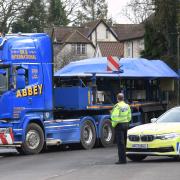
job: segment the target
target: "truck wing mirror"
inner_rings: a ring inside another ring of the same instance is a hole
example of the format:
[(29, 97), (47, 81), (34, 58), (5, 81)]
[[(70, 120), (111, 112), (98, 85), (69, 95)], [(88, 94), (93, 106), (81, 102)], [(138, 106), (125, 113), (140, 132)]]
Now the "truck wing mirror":
[(21, 68), (17, 70), (16, 83), (16, 87), (17, 89), (21, 89), (25, 88), (26, 83), (26, 79), (25, 74), (25, 72), (26, 74), (25, 69)]
[(155, 123), (157, 120), (157, 118), (152, 118), (151, 121), (151, 123)]

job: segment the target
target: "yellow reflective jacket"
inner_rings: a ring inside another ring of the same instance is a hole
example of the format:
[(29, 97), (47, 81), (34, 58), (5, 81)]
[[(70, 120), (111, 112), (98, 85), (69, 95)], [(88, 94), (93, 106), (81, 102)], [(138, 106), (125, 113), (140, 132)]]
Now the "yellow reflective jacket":
[(130, 122), (131, 120), (131, 111), (130, 106), (123, 101), (122, 101), (118, 103), (114, 106), (114, 107), (111, 113), (111, 119), (112, 125), (114, 128), (117, 124), (122, 123)]

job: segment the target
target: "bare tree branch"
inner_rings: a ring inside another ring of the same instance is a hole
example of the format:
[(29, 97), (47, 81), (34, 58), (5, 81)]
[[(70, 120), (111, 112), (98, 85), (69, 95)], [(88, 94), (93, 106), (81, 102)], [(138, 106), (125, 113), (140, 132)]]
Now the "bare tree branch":
[(33, 0), (22, 0), (24, 1), (20, 0), (0, 0), (0, 10), (1, 14), (0, 19), (0, 31), (4, 32), (8, 32), (11, 25), (16, 18), (20, 15), (21, 11), (25, 10), (23, 9)]
[(75, 21), (74, 20), (75, 15), (76, 17), (77, 11), (79, 8), (80, 7), (79, 0), (72, 0), (74, 1), (70, 0), (62, 0), (65, 8), (68, 19), (70, 19), (71, 22)]
[(128, 18), (131, 22), (136, 23), (140, 23), (142, 22), (150, 16), (154, 11), (154, 0), (131, 0), (123, 9), (121, 13), (124, 16)]

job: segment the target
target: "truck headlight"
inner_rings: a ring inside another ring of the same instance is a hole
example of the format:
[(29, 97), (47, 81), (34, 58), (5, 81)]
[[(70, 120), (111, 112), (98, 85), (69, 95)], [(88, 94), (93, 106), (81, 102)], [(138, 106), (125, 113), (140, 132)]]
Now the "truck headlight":
[(179, 137), (180, 137), (180, 134), (174, 133), (170, 133), (166, 134), (156, 135), (156, 139), (166, 140), (167, 139), (173, 139)]

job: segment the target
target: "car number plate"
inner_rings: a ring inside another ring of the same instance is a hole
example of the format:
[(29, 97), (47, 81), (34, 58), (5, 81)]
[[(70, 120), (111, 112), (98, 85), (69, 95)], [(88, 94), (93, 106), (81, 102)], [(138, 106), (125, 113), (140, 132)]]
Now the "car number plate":
[(132, 147), (133, 148), (146, 149), (148, 148), (148, 144), (133, 144)]

